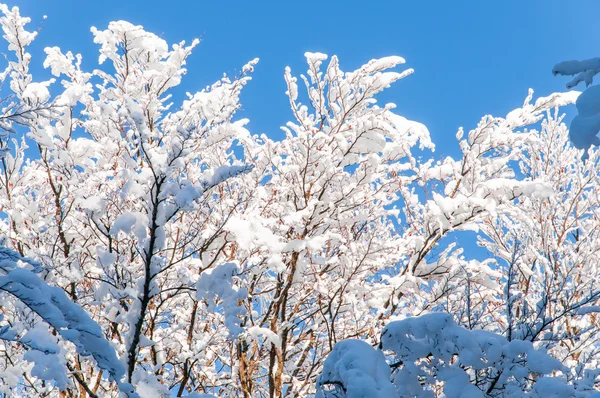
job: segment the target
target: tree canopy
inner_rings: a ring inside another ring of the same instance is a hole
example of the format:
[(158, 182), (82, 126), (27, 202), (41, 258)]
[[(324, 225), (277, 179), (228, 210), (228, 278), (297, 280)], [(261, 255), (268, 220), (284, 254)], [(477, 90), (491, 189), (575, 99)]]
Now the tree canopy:
[[(569, 132), (559, 108), (577, 101), (580, 120), (595, 117), (594, 91), (557, 93), (534, 100), (531, 90), (521, 107), (502, 117), (485, 115), (474, 129), (455, 133), (461, 156), (437, 159), (427, 127), (398, 115), (393, 103), (379, 104), (377, 94), (413, 73), (399, 55), (376, 59), (345, 73), (337, 57), (306, 52), (307, 72), (298, 76), (286, 67), (284, 75), (292, 118), (283, 128), (283, 140), (249, 132), (246, 119), (239, 118), (240, 96), (259, 60), (250, 60), (236, 76), (227, 76), (178, 103), (171, 94), (184, 80), (186, 60), (199, 42), (170, 44), (158, 36), (125, 21), (111, 22), (106, 30), (91, 28), (100, 53), (96, 69), (84, 71), (80, 55), (47, 46), (43, 65), (54, 78), (43, 80), (31, 74), (32, 57), (26, 50), (36, 37), (17, 7), (0, 6), (3, 35), (8, 52), (0, 87), (0, 383), (0, 396), (89, 397), (417, 397), (585, 397), (594, 395), (599, 383), (600, 241), (600, 154), (588, 146), (597, 142), (574, 121)], [(588, 82), (588, 69), (562, 63), (557, 71)], [(485, 250), (485, 257), (469, 253), (475, 242)]]

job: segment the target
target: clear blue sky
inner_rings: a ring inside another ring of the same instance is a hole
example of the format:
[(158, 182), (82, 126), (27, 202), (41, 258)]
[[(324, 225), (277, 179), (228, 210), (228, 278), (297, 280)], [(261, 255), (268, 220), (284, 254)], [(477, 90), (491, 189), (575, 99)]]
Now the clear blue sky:
[(297, 74), (305, 71), (304, 51), (318, 51), (339, 56), (343, 70), (351, 70), (373, 58), (390, 55), (403, 56), (416, 73), (394, 85), (380, 100), (398, 104), (397, 113), (428, 125), (438, 149), (435, 157), (456, 154), (455, 131), (461, 125), (469, 130), (486, 112), (501, 116), (522, 103), (530, 86), (541, 96), (563, 89), (567, 79), (553, 76), (550, 71), (556, 62), (600, 55), (597, 24), (600, 7), (599, 0), (565, 0), (375, 1), (284, 1), (243, 1), (69, 0), (21, 0), (8, 5), (19, 5), (23, 14), (33, 17), (32, 28), (40, 23), (44, 14), (48, 16), (31, 51), (41, 65), (43, 47), (52, 45), (84, 54), (84, 67), (91, 69), (96, 65), (97, 53), (89, 27), (105, 28), (110, 20), (128, 20), (160, 35), (170, 43), (202, 36), (202, 43), (188, 62), (188, 74), (183, 84), (186, 91), (195, 91), (220, 78), (223, 72), (233, 73), (254, 56), (261, 59), (252, 81), (243, 95), (244, 116), (251, 118), (250, 131), (276, 137), (281, 135), (278, 127), (290, 119), (282, 75), (286, 64)]

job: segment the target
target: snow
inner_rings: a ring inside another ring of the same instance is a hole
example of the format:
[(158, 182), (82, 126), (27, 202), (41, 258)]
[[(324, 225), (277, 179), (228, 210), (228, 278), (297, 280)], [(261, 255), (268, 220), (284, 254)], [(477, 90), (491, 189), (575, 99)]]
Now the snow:
[(31, 349), (24, 354), (23, 359), (34, 364), (30, 374), (33, 376), (45, 380), (54, 380), (57, 386), (62, 390), (66, 389), (67, 386), (72, 384), (68, 377), (66, 370), (68, 369), (64, 366), (64, 359), (61, 361), (59, 356), (55, 355), (35, 349)]
[[(253, 169), (254, 165), (222, 165), (208, 171), (199, 185), (194, 185), (188, 181), (182, 181), (178, 191), (175, 195), (175, 202), (179, 208), (185, 208), (190, 206), (195, 201), (201, 198), (205, 192), (227, 180), (247, 173)], [(244, 122), (232, 125), (236, 129), (243, 129)]]
[[(600, 146), (600, 138), (596, 137), (600, 129), (600, 86), (596, 85), (587, 88), (577, 99), (576, 103), (578, 114), (571, 122), (569, 137), (576, 148), (586, 150), (593, 146)], [(575, 76), (571, 81), (567, 83), (567, 88), (572, 88), (583, 82), (588, 86), (592, 85), (594, 76), (600, 73), (600, 58), (594, 58), (582, 61), (565, 61), (558, 64), (553, 68), (554, 75), (566, 75)], [(583, 156), (585, 160), (588, 156), (586, 151)]]
[(43, 50), (46, 54), (46, 58), (43, 64), (44, 68), (50, 68), (52, 75), (58, 77), (63, 74), (67, 74), (73, 70), (72, 64), (74, 59), (75, 59), (72, 53), (68, 52), (65, 54), (62, 53), (59, 47), (53, 46), (55, 47), (47, 47)]
[(325, 361), (322, 372), (317, 381), (317, 398), (323, 398), (327, 397), (324, 390), (324, 386), (331, 386), (342, 385), (345, 391), (345, 398), (387, 398), (400, 397), (394, 385), (390, 380), (390, 369), (382, 352), (376, 350), (368, 344), (359, 340), (344, 340), (337, 343)]
[[(506, 397), (530, 396), (539, 398), (551, 396), (560, 397), (575, 396), (575, 390), (559, 373), (566, 370), (560, 361), (550, 356), (542, 349), (536, 349), (530, 341), (516, 340), (509, 341), (500, 335), (481, 330), (469, 330), (457, 325), (450, 314), (433, 313), (415, 317), (411, 317), (390, 323), (382, 330), (380, 347), (383, 351), (376, 350), (365, 342), (354, 340), (339, 341), (327, 358), (317, 384), (317, 398), (336, 396), (334, 390), (345, 392), (345, 397), (413, 397), (424, 398), (432, 396), (429, 388), (443, 384), (444, 396), (448, 398), (486, 397), (501, 393)], [(383, 352), (394, 353), (393, 357), (387, 362)], [(472, 371), (478, 371), (478, 384), (474, 383)], [(392, 374), (388, 362), (397, 364)], [(523, 395), (529, 390), (530, 395)], [(389, 380), (394, 380), (395, 386)]]
[(524, 195), (528, 197), (535, 198), (546, 199), (551, 197), (554, 193), (551, 187), (546, 182), (542, 181), (525, 181), (520, 184), (520, 187)]
[(291, 101), (296, 101), (298, 96), (298, 91), (297, 78), (291, 76), (291, 68), (288, 66), (286, 66), (285, 71), (285, 78), (288, 84), (288, 91), (285, 93), (289, 96)]
[(600, 311), (600, 306), (583, 306), (578, 309), (577, 312), (578, 315), (585, 315), (595, 313), (599, 313)]
[(124, 212), (117, 217), (110, 228), (111, 235), (116, 236), (121, 232), (128, 234), (133, 233), (140, 243), (147, 238), (148, 217), (141, 213), (137, 212)]
[(132, 382), (136, 385), (136, 391), (140, 398), (160, 398), (165, 397), (170, 395), (169, 392), (168, 387), (161, 383), (159, 381), (153, 374), (149, 374), (145, 372), (137, 371), (134, 374)]
[(199, 189), (191, 184), (189, 181), (183, 181), (179, 190), (175, 196), (175, 202), (178, 207), (182, 208), (186, 208), (190, 206), (193, 202), (199, 198)]
[(255, 340), (259, 340), (259, 336), (263, 336), (268, 343), (274, 345), (281, 350), (281, 341), (278, 335), (269, 329), (256, 326), (252, 326), (247, 329), (245, 333), (251, 338)]
[(246, 250), (254, 248), (269, 247), (275, 253), (284, 250), (284, 245), (280, 242), (281, 238), (273, 233), (270, 229), (260, 222), (260, 219), (256, 218), (247, 219), (247, 218), (239, 216), (232, 216), (224, 227), (225, 230), (232, 233), (241, 249)]
[(73, 85), (66, 88), (62, 94), (58, 97), (56, 101), (57, 105), (62, 106), (74, 107), (81, 100), (85, 93), (83, 87), (79, 85)]
[(600, 58), (593, 58), (583, 61), (578, 61), (574, 60), (561, 62), (555, 65), (552, 71), (554, 75), (559, 75), (576, 76), (572, 81), (567, 84), (567, 88), (572, 88), (576, 86), (581, 82), (585, 82), (587, 86), (591, 85), (593, 81), (593, 77), (600, 72)]
[(255, 65), (259, 62), (259, 58), (254, 58), (254, 59), (246, 64), (242, 67), (242, 73), (245, 74), (249, 72), (253, 72), (254, 70)]
[(386, 140), (384, 135), (377, 131), (365, 126), (365, 132), (358, 132), (358, 137), (352, 149), (352, 153), (361, 154), (377, 153), (383, 150), (386, 144)]
[[(444, 390), (447, 397), (461, 397), (464, 392), (470, 391), (468, 396), (484, 396), (481, 392), (476, 391), (466, 370), (470, 368), (481, 371), (487, 369), (492, 372), (502, 372), (503, 380), (496, 388), (505, 389), (504, 383), (511, 383), (506, 379), (512, 374), (517, 382), (532, 373), (538, 375), (549, 375), (556, 371), (566, 370), (560, 361), (548, 355), (545, 351), (535, 349), (530, 341), (516, 340), (508, 341), (503, 336), (480, 330), (471, 331), (456, 325), (450, 314), (433, 313), (389, 323), (382, 333), (381, 344), (384, 350), (389, 350), (395, 353), (394, 361), (400, 361), (418, 364), (417, 368), (407, 366), (398, 369), (399, 381), (407, 382), (414, 387), (415, 377), (426, 368), (433, 368), (439, 375), (439, 379), (445, 381)], [(419, 362), (421, 358), (434, 358), (430, 365), (426, 362)], [(553, 383), (564, 384), (563, 379), (557, 378)], [(455, 361), (464, 367), (460, 369), (454, 365)], [(416, 370), (420, 367), (421, 371)]]
[(533, 109), (539, 108), (546, 109), (550, 109), (558, 107), (563, 107), (572, 104), (576, 103), (577, 100), (581, 93), (577, 91), (571, 91), (567, 92), (560, 92), (554, 93), (546, 97), (540, 97), (536, 100), (534, 104)]
[(404, 58), (399, 56), (386, 56), (388, 57), (383, 57), (369, 61), (367, 65), (365, 66), (367, 73), (374, 73), (383, 70), (387, 69), (392, 68), (398, 65), (403, 64), (406, 62)]
[(8, 47), (10, 51), (19, 52), (20, 54), (21, 49), (30, 45), (37, 35), (37, 32), (29, 32), (24, 29), (24, 26), (32, 20), (28, 17), (23, 17), (20, 15), (19, 8), (15, 6), (10, 9), (6, 4), (0, 3), (0, 10), (4, 15), (0, 20), (4, 33), (3, 38), (9, 43)]
[(532, 105), (531, 101), (533, 97), (533, 90), (529, 88), (528, 95), (522, 107), (514, 110), (508, 113), (505, 119), (509, 126), (513, 128), (519, 127), (535, 123), (541, 119), (545, 110), (552, 109), (556, 107), (563, 106), (574, 103), (580, 93), (576, 92), (554, 93), (546, 97), (539, 97)]
[(411, 137), (412, 142), (416, 142), (417, 138), (421, 144), (421, 149), (427, 148), (434, 149), (434, 146), (430, 138), (430, 134), (428, 128), (424, 124), (409, 120), (399, 115), (390, 113), (390, 117), (393, 123), (394, 127), (402, 136), (407, 138)]
[(50, 93), (47, 87), (51, 82), (39, 83), (35, 83), (33, 82), (28, 84), (22, 94), (23, 98), (30, 101), (34, 103), (42, 103), (47, 101), (50, 97)]
[(81, 200), (79, 204), (80, 204), (81, 208), (88, 210), (93, 213), (94, 212), (98, 213), (102, 211), (103, 210), (105, 206), (105, 202), (104, 201), (101, 197), (97, 196), (91, 196), (89, 197)]
[[(127, 34), (128, 39), (131, 43), (131, 47), (136, 49), (138, 53), (146, 52), (160, 59), (168, 52), (168, 46), (166, 41), (151, 33), (143, 30), (142, 26), (137, 26), (125, 21), (114, 21), (109, 23), (108, 29), (101, 31), (94, 27), (91, 28), (91, 31), (94, 36), (94, 42), (101, 45), (99, 61), (100, 65), (108, 59), (114, 59), (116, 55), (117, 49), (114, 36)], [(128, 55), (131, 57), (138, 55), (134, 53)]]
[(219, 265), (213, 269), (203, 272), (197, 283), (197, 296), (198, 300), (206, 299), (210, 310), (216, 310), (215, 300), (220, 300), (222, 304), (224, 317), (224, 322), (229, 332), (230, 338), (235, 338), (244, 331), (240, 326), (241, 322), (239, 316), (244, 314), (246, 311), (239, 303), (247, 298), (247, 293), (245, 289), (238, 289), (234, 284), (234, 277), (238, 271), (238, 266), (235, 262), (230, 262)]
[(327, 55), (322, 53), (316, 52), (305, 52), (304, 56), (309, 64), (319, 63), (326, 60), (328, 57)]
[[(131, 386), (122, 382), (125, 372), (125, 368), (112, 347), (104, 337), (102, 330), (98, 324), (90, 318), (86, 311), (69, 300), (63, 290), (57, 287), (50, 286), (31, 271), (17, 267), (15, 260), (20, 258), (18, 254), (6, 248), (0, 248), (0, 269), (6, 274), (0, 276), (0, 288), (16, 297), (58, 332), (62, 338), (72, 342), (80, 355), (90, 355), (95, 359), (99, 367), (108, 371), (110, 377), (118, 383), (122, 391), (131, 397), (137, 396), (133, 391)], [(60, 381), (60, 373), (51, 372), (55, 364), (50, 365), (40, 354), (33, 354), (33, 360), (40, 361), (39, 376), (58, 376)], [(41, 344), (50, 340), (39, 338), (40, 333), (37, 329), (31, 336), (35, 336), (36, 351), (40, 352)], [(43, 349), (50, 352), (56, 352), (56, 346), (52, 344), (46, 344)]]
[(597, 135), (600, 130), (600, 85), (591, 86), (579, 96), (576, 103), (578, 113), (571, 123), (569, 135), (575, 147), (581, 149), (587, 149), (593, 145), (597, 146), (600, 145), (600, 139)]
[(206, 189), (215, 186), (228, 179), (250, 172), (254, 167), (253, 165), (237, 165), (233, 166), (229, 165), (223, 165), (225, 166), (220, 166), (211, 170), (211, 175), (206, 177), (204, 183)]
[[(23, 344), (31, 349), (25, 353), (23, 358), (28, 361), (34, 364), (31, 372), (33, 376), (38, 377), (44, 380), (54, 380), (61, 389), (67, 388), (65, 387), (71, 384), (67, 375), (65, 364), (64, 352), (61, 353), (61, 349), (58, 343), (58, 339), (50, 334), (46, 326), (37, 325), (32, 329), (28, 330), (26, 334), (19, 339)], [(58, 364), (64, 366), (56, 366)]]
[(579, 115), (587, 117), (595, 115), (600, 113), (600, 86), (596, 85), (588, 88), (582, 93), (577, 97), (576, 105)]
[(458, 165), (450, 158), (446, 158), (443, 162), (434, 166), (424, 167), (421, 173), (421, 177), (425, 180), (433, 179), (433, 178), (442, 180), (452, 176), (456, 175), (458, 171), (457, 169)]

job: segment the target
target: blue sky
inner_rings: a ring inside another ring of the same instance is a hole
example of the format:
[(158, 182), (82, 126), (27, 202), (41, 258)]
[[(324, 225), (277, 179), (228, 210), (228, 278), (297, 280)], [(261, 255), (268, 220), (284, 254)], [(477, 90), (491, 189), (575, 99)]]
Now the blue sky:
[(296, 75), (305, 71), (303, 52), (315, 51), (339, 55), (342, 70), (351, 70), (373, 58), (390, 55), (403, 56), (416, 73), (397, 83), (379, 98), (383, 102), (395, 102), (399, 114), (427, 125), (438, 148), (436, 157), (456, 154), (455, 133), (458, 127), (472, 128), (485, 113), (502, 116), (522, 103), (529, 87), (535, 88), (537, 95), (547, 95), (553, 91), (564, 90), (565, 78), (551, 76), (551, 69), (556, 62), (600, 55), (597, 25), (600, 3), (596, 0), (573, 0), (431, 1), (284, 1), (204, 1), (108, 0), (98, 1), (64, 0), (23, 0), (16, 2), (24, 15), (32, 16), (32, 28), (39, 25), (44, 14), (48, 16), (31, 52), (41, 66), (44, 46), (53, 45), (84, 54), (84, 67), (91, 69), (96, 66), (97, 51), (89, 27), (105, 28), (109, 21), (121, 19), (141, 25), (171, 42), (200, 37), (202, 42), (188, 62), (188, 74), (183, 84), (185, 91), (196, 91), (220, 78), (224, 72), (233, 73), (255, 56), (261, 59), (251, 83), (243, 95), (243, 116), (251, 118), (250, 131), (280, 137), (279, 127), (291, 117), (284, 92), (283, 69), (288, 64)]

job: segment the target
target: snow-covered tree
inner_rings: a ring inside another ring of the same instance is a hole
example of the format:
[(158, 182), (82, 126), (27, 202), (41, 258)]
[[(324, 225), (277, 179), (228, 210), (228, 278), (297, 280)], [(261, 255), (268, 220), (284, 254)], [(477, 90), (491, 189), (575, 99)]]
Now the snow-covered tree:
[[(3, 7), (2, 27), (16, 59), (10, 61), (4, 76), (12, 93), (6, 95), (2, 193), (0, 201), (4, 213), (3, 230), (11, 244), (20, 254), (38, 260), (43, 281), (63, 289), (73, 303), (91, 313), (125, 365), (123, 380), (103, 377), (103, 369), (67, 346), (61, 353), (61, 360), (70, 371), (73, 382), (49, 384), (30, 379), (31, 371), (24, 366), (16, 384), (2, 383), (5, 389), (45, 394), (56, 388), (101, 396), (112, 394), (118, 383), (133, 383), (139, 393), (167, 394), (174, 384), (184, 368), (189, 366), (182, 347), (203, 343), (192, 338), (196, 326), (193, 307), (196, 296), (195, 280), (217, 255), (217, 238), (227, 210), (233, 211), (237, 203), (216, 198), (227, 196), (224, 182), (252, 169), (230, 151), (235, 138), (247, 135), (242, 122), (231, 123), (238, 106), (238, 97), (255, 60), (243, 68), (244, 74), (234, 81), (224, 78), (202, 92), (191, 95), (178, 109), (170, 110), (168, 90), (180, 83), (186, 60), (197, 41), (188, 46), (182, 42), (170, 48), (164, 40), (126, 22), (112, 22), (107, 30), (91, 29), (100, 47), (100, 65), (110, 61), (109, 67), (88, 73), (81, 70), (81, 57), (49, 47), (44, 65), (61, 81), (61, 93), (51, 100), (47, 87), (52, 81), (34, 83), (27, 69), (31, 59), (25, 48), (35, 36), (23, 28), (29, 19), (20, 17), (18, 9)], [(2, 306), (16, 336), (26, 335), (38, 322), (35, 314), (7, 298)], [(7, 343), (4, 370), (33, 357), (22, 344)], [(16, 123), (24, 127), (25, 136), (18, 142), (14, 137)], [(199, 350), (203, 360), (215, 363), (210, 350)], [(39, 152), (27, 160), (26, 149)], [(219, 212), (211, 206), (218, 201)]]
[[(598, 371), (598, 317), (600, 298), (598, 274), (599, 247), (597, 238), (600, 183), (598, 152), (592, 151), (586, 161), (581, 160), (581, 151), (571, 146), (567, 129), (559, 112), (547, 112), (539, 130), (528, 130), (526, 140), (510, 161), (512, 170), (521, 180), (543, 182), (545, 189), (526, 197), (522, 196), (501, 211), (490, 212), (476, 226), (480, 244), (493, 255), (483, 263), (459, 256), (454, 259), (453, 268), (411, 298), (414, 303), (406, 315), (426, 313), (430, 314), (389, 323), (381, 334), (380, 353), (364, 341), (341, 341), (327, 360), (317, 385), (321, 396), (397, 396), (401, 397), (432, 396), (516, 396), (588, 396), (596, 394), (600, 375)], [(434, 312), (450, 313), (460, 326), (446, 315)], [(385, 362), (387, 350), (395, 353)], [(379, 361), (389, 366), (371, 366)]]
[[(345, 351), (375, 358), (379, 374), (396, 392), (415, 387), (413, 370), (387, 362), (370, 345), (382, 344), (402, 356), (385, 336), (401, 318), (432, 312), (451, 312), (455, 317), (433, 313), (439, 328), (421, 338), (451, 339), (449, 329), (468, 339), (481, 335), (508, 346), (520, 340), (534, 356), (548, 358), (543, 349), (556, 357), (550, 370), (529, 369), (533, 375), (561, 371), (569, 389), (582, 380), (594, 384), (590, 371), (596, 365), (597, 246), (595, 228), (597, 155), (584, 164), (566, 140), (567, 128), (548, 110), (575, 101), (572, 94), (556, 94), (533, 102), (531, 93), (523, 106), (503, 118), (487, 116), (469, 133), (459, 132), (460, 156), (434, 161), (428, 129), (395, 113), (393, 104), (377, 104), (376, 95), (413, 71), (393, 72), (405, 60), (395, 56), (374, 60), (351, 72), (343, 72), (336, 57), (307, 52), (308, 72), (296, 79), (288, 67), (284, 75), (293, 120), (286, 124), (282, 141), (251, 134), (236, 116), (241, 92), (258, 60), (251, 60), (234, 79), (226, 77), (177, 104), (171, 95), (184, 78), (186, 60), (198, 42), (168, 45), (162, 38), (124, 21), (110, 23), (106, 30), (92, 28), (94, 42), (101, 46), (97, 69), (82, 70), (82, 56), (49, 46), (43, 65), (55, 78), (35, 82), (29, 70), (32, 60), (26, 49), (35, 37), (17, 8), (0, 7), (1, 23), (10, 54), (2, 77), (4, 90), (0, 123), (0, 233), (4, 238), (0, 256), (0, 394), (7, 396), (141, 396), (302, 397), (326, 393), (323, 375)], [(485, 356), (486, 366), (461, 370), (477, 391), (487, 390), (500, 369)], [(467, 258), (453, 237), (475, 230), (490, 254), (488, 259)], [(429, 365), (429, 353), (413, 358), (431, 376), (428, 382), (440, 392), (446, 387)], [(532, 391), (544, 382), (499, 380), (495, 385)], [(455, 358), (438, 357), (447, 369), (456, 368)], [(527, 129), (543, 121), (540, 133)]]
[(552, 194), (521, 197), (502, 213), (490, 214), (478, 227), (479, 244), (488, 250), (490, 257), (485, 262), (489, 268), (488, 281), (481, 284), (481, 265), (472, 260), (462, 259), (454, 272), (446, 273), (437, 284), (431, 287), (431, 297), (426, 297), (421, 305), (424, 311), (445, 311), (453, 314), (460, 324), (470, 329), (483, 329), (502, 334), (510, 341), (516, 339), (528, 341), (546, 349), (570, 369), (569, 380), (583, 377), (586, 370), (598, 368), (598, 315), (600, 300), (598, 270), (600, 257), (598, 251), (599, 169), (598, 154), (594, 151), (586, 162), (581, 160), (581, 151), (571, 146), (567, 129), (558, 113), (548, 113), (539, 130), (528, 131), (530, 138), (513, 164), (521, 179), (543, 181)]
[[(535, 349), (531, 342), (517, 339), (509, 340), (500, 335), (482, 330), (469, 330), (456, 325), (449, 314), (438, 313), (392, 322), (382, 331), (380, 349), (376, 349), (361, 340), (345, 340), (338, 343), (329, 355), (317, 383), (317, 397), (378, 398), (422, 398), (445, 397), (450, 398), (475, 397), (583, 397), (600, 396), (593, 388), (599, 370), (588, 371), (584, 380), (570, 384), (564, 374), (569, 371), (560, 361), (550, 356), (542, 349)], [(386, 361), (385, 353), (391, 357)]]

